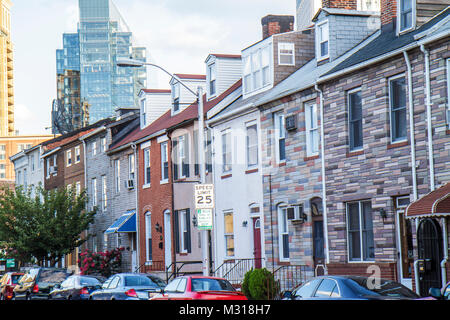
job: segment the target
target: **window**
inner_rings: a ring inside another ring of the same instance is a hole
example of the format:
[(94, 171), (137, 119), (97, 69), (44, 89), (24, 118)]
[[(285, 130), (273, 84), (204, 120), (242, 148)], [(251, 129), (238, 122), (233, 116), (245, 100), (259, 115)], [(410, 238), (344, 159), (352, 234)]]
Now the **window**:
[(286, 160), (285, 145), (286, 132), (285, 127), (285, 118), (284, 114), (280, 113), (278, 113), (274, 115), (275, 129), (275, 144), (277, 163), (283, 162)]
[(257, 49), (247, 55), (248, 56), (243, 57), (243, 81), (244, 93), (250, 93), (256, 91), (265, 87), (271, 84), (270, 69), (270, 50), (271, 46), (269, 45), (262, 48)]
[(280, 261), (285, 261), (289, 260), (289, 240), (288, 221), (287, 217), (288, 213), (287, 207), (281, 207), (281, 205), (278, 209), (279, 229), (279, 253)]
[(107, 207), (107, 201), (108, 203), (107, 194), (107, 179), (105, 174), (103, 177), (102, 175), (102, 207), (103, 211), (106, 211)]
[(114, 171), (115, 183), (115, 187), (116, 193), (119, 193), (120, 191), (120, 161), (121, 160), (118, 159), (114, 160)]
[(318, 279), (314, 279), (306, 283), (299, 288), (293, 292), (293, 296), (296, 297), (303, 298), (307, 298), (311, 297), (315, 290), (318, 284), (319, 284), (321, 280), (319, 277)]
[(336, 281), (335, 281), (331, 279), (324, 279), (320, 284), (316, 291), (314, 296), (317, 297), (322, 297), (327, 298), (331, 297), (336, 298), (334, 297), (339, 297), (339, 290)]
[(164, 142), (160, 144), (161, 148), (161, 181), (163, 182), (167, 182), (169, 177), (169, 173), (168, 171), (169, 167), (168, 156), (168, 142)]
[(97, 178), (93, 178), (92, 181), (92, 206), (95, 207), (96, 207), (98, 203), (97, 202)]
[(5, 160), (6, 158), (6, 145), (0, 145), (0, 160)]
[(180, 84), (177, 82), (172, 85), (172, 98), (173, 102), (172, 113), (177, 113), (180, 109)]
[(146, 235), (146, 248), (147, 253), (146, 258), (147, 256), (147, 261), (152, 261), (152, 230), (151, 217), (151, 213), (146, 213), (145, 217)]
[(151, 181), (150, 159), (150, 148), (146, 148), (145, 150), (144, 148), (144, 185), (150, 185)]
[(142, 127), (145, 127), (146, 125), (146, 99), (142, 99), (140, 102), (141, 106), (141, 119)]
[(317, 44), (318, 44), (317, 51), (317, 56), (320, 61), (329, 57), (329, 28), (328, 21), (324, 22), (317, 25), (317, 35), (318, 39)]
[(285, 65), (294, 66), (295, 64), (295, 44), (293, 43), (279, 43), (278, 46), (278, 61), (279, 65)]
[(27, 191), (27, 171), (26, 167), (23, 171), (23, 183), (25, 191)]
[(69, 150), (67, 151), (66, 152), (66, 166), (68, 167), (72, 165), (72, 152), (73, 151)]
[(348, 92), (348, 101), (349, 123), (349, 137), (350, 151), (361, 149), (363, 146), (363, 141), (362, 118), (362, 106), (361, 93), (360, 89)]
[(76, 146), (78, 147), (75, 147), (75, 163), (79, 163), (81, 160), (80, 146)]
[(101, 150), (102, 152), (106, 152), (107, 147), (106, 138), (107, 137), (102, 137), (100, 141), (101, 145)]
[(30, 156), (31, 162), (31, 168), (32, 172), (34, 172), (36, 167), (35, 163), (36, 161), (36, 156), (35, 154), (31, 154)]
[(396, 142), (406, 140), (406, 86), (404, 77), (399, 77), (401, 78), (390, 79), (389, 84), (390, 115), (391, 135), (391, 142)]
[(247, 130), (246, 143), (247, 163), (247, 167), (250, 167), (258, 165), (258, 138), (257, 125), (258, 124), (254, 123), (252, 124), (248, 124), (246, 130)]
[(129, 175), (129, 180), (134, 180), (135, 178), (135, 156), (134, 154), (130, 154), (128, 157)]
[(362, 11), (380, 11), (380, 0), (358, 0), (357, 5), (357, 10)]
[(209, 86), (209, 94), (210, 96), (214, 96), (216, 93), (216, 65), (214, 64), (212, 64), (208, 66), (208, 70)]
[(97, 153), (97, 141), (93, 141), (91, 144), (92, 154), (94, 157)]
[(175, 242), (176, 248), (175, 246), (176, 253), (191, 253), (191, 241), (190, 218), (190, 209), (184, 209), (186, 210), (175, 211), (174, 213), (175, 233), (176, 231), (175, 238)]
[(229, 257), (233, 257), (235, 253), (234, 240), (234, 232), (233, 213), (231, 212), (226, 212), (228, 213), (224, 213), (224, 230), (225, 244), (226, 256)]
[(410, 29), (414, 27), (415, 19), (415, 0), (400, 0), (399, 3), (399, 12), (398, 17), (399, 31), (402, 32)]
[(76, 195), (79, 196), (81, 193), (81, 185), (80, 181), (77, 181), (75, 184)]
[(231, 133), (228, 129), (222, 133), (222, 172), (225, 173), (230, 172), (232, 169), (232, 159), (231, 138)]
[(317, 105), (314, 103), (309, 103), (305, 105), (305, 113), (306, 135), (306, 142), (307, 156), (313, 156), (318, 155), (319, 149), (319, 135), (318, 118), (318, 114)]
[(374, 261), (374, 242), (373, 227), (371, 203), (370, 201), (360, 201), (358, 202), (347, 203), (346, 210), (347, 208), (347, 224), (348, 246), (349, 261)]

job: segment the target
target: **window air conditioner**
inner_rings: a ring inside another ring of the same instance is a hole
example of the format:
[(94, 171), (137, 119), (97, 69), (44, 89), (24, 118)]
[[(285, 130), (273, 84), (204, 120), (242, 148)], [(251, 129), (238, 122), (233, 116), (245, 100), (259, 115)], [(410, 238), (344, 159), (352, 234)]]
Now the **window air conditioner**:
[(130, 179), (131, 180), (126, 180), (125, 183), (125, 187), (130, 190), (133, 189), (134, 189), (134, 180)]
[(306, 221), (307, 217), (303, 210), (303, 206), (301, 205), (295, 205), (297, 206), (288, 207), (287, 210), (287, 218), (293, 223), (303, 223)]

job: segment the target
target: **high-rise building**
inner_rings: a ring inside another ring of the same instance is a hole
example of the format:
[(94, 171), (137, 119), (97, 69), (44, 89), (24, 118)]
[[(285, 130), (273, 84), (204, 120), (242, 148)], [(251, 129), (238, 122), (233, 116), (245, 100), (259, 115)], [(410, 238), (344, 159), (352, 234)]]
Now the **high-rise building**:
[(1, 11), (0, 20), (0, 136), (11, 136), (15, 134), (14, 121), (14, 97), (13, 74), (13, 46), (11, 40), (11, 17), (10, 12), (11, 4), (11, 0), (0, 0)]
[[(86, 125), (114, 115), (114, 109), (138, 109), (138, 94), (141, 89), (146, 87), (147, 76), (145, 67), (137, 68), (121, 68), (116, 65), (117, 60), (123, 58), (131, 58), (146, 61), (146, 48), (133, 46), (133, 35), (117, 8), (111, 0), (79, 0), (79, 8), (80, 18), (77, 34), (64, 34), (64, 46), (62, 50), (57, 50), (57, 70), (58, 96), (53, 105), (54, 133), (55, 127), (66, 128), (55, 132), (61, 133), (77, 129)], [(77, 74), (79, 72), (79, 82), (75, 83)]]

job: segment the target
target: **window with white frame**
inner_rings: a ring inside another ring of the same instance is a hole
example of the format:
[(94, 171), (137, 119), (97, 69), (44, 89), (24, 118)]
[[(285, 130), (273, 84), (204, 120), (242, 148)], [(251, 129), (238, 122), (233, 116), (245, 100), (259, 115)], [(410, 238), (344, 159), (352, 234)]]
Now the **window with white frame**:
[(279, 43), (278, 46), (278, 61), (279, 65), (283, 65), (294, 66), (295, 64), (295, 44), (293, 43)]
[(95, 156), (97, 153), (97, 141), (93, 141), (91, 144), (92, 155)]
[(391, 142), (397, 142), (406, 140), (407, 136), (407, 125), (406, 102), (406, 86), (405, 77), (402, 76), (398, 77), (389, 79), (389, 91), (390, 113)]
[(6, 158), (6, 145), (2, 144), (1, 146), (0, 144), (0, 160), (5, 160)]
[(185, 210), (181, 210), (177, 212), (177, 216), (179, 220), (177, 222), (179, 225), (178, 237), (179, 239), (179, 252), (183, 253), (187, 253), (191, 252), (191, 248), (190, 225), (190, 211), (191, 210), (187, 209)]
[(97, 178), (93, 178), (92, 181), (92, 206), (95, 207), (98, 205), (97, 199)]
[(78, 181), (75, 183), (75, 188), (76, 194), (78, 197), (81, 193), (81, 185), (80, 181)]
[(307, 156), (314, 156), (318, 155), (319, 151), (319, 136), (318, 115), (318, 111), (317, 104), (313, 102), (305, 103), (305, 108), (306, 140), (306, 144)]
[(115, 185), (115, 189), (116, 193), (119, 193), (120, 191), (120, 161), (121, 160), (118, 159), (114, 160), (114, 171)]
[(107, 147), (106, 138), (107, 137), (102, 137), (100, 140), (101, 146), (101, 150), (102, 152), (106, 152)]
[(146, 103), (146, 99), (142, 99), (140, 102), (141, 106), (141, 119), (142, 127), (145, 127), (146, 125), (146, 116), (147, 112)]
[(224, 215), (224, 232), (225, 248), (226, 256), (228, 257), (232, 257), (235, 255), (234, 234), (233, 212), (225, 212)]
[(243, 81), (244, 93), (248, 94), (252, 92), (263, 88), (271, 84), (272, 80), (270, 74), (270, 51), (271, 45), (267, 45), (267, 46), (257, 49), (247, 55), (248, 56), (243, 57)]
[(232, 143), (231, 131), (228, 129), (222, 132), (222, 171), (223, 173), (227, 173), (231, 171), (232, 169), (232, 147), (231, 143)]
[(172, 113), (174, 114), (180, 111), (180, 84), (181, 83), (177, 82), (172, 85)]
[(78, 147), (75, 147), (75, 163), (79, 163), (81, 160), (81, 153), (80, 146), (76, 146)]
[(346, 207), (347, 215), (347, 229), (348, 255), (349, 261), (374, 261), (375, 255), (373, 227), (371, 201), (358, 201), (356, 202), (347, 203)]
[(72, 150), (67, 150), (66, 153), (66, 166), (68, 167), (72, 165)]
[(407, 31), (408, 30), (414, 28), (415, 20), (416, 1), (414, 0), (399, 0), (398, 3), (398, 24), (399, 32)]
[(152, 232), (151, 213), (149, 212), (148, 211), (145, 215), (146, 240), (146, 260), (148, 261), (152, 261)]
[(214, 63), (209, 65), (208, 66), (208, 72), (209, 90), (209, 94), (210, 96), (214, 96), (216, 93), (216, 64)]
[(328, 21), (324, 21), (324, 22), (318, 24), (316, 28), (317, 36), (317, 54), (318, 60), (322, 60), (328, 58), (329, 56), (329, 26)]
[(284, 162), (286, 159), (285, 143), (286, 137), (285, 121), (285, 117), (283, 113), (278, 113), (274, 114), (275, 143), (276, 161), (277, 163)]
[(129, 176), (129, 180), (134, 180), (135, 178), (135, 157), (134, 152), (133, 154), (129, 154), (128, 158)]
[(150, 185), (151, 181), (151, 177), (150, 160), (150, 148), (145, 148), (144, 151), (144, 185)]
[(449, 57), (446, 61), (447, 73), (447, 95), (446, 114), (446, 119), (447, 127), (450, 131), (450, 59)]
[(168, 150), (168, 142), (164, 142), (160, 144), (161, 150), (161, 181), (163, 182), (167, 182), (169, 177), (169, 169)]
[(257, 125), (255, 122), (251, 122), (246, 125), (246, 145), (247, 163), (247, 167), (253, 167), (258, 165), (258, 134)]
[(103, 175), (102, 178), (102, 207), (103, 211), (106, 211), (107, 209), (108, 204), (107, 193), (107, 179), (106, 175)]
[(31, 154), (30, 156), (31, 164), (31, 171), (34, 172), (36, 168), (36, 156), (35, 154)]
[(108, 234), (105, 232), (103, 232), (103, 251), (106, 251), (108, 248)]
[(290, 256), (289, 247), (289, 236), (288, 219), (287, 206), (278, 206), (278, 228), (279, 240), (278, 238), (279, 244), (279, 255), (280, 261), (288, 261)]
[(350, 151), (358, 150), (363, 147), (363, 139), (362, 116), (362, 106), (361, 89), (359, 88), (348, 92), (347, 96), (348, 104), (348, 122), (349, 129), (349, 147)]

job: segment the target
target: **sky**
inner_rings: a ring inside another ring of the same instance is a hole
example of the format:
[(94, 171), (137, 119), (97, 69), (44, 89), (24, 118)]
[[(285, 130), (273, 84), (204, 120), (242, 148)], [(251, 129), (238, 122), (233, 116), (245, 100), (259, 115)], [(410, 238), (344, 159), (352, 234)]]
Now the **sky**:
[[(240, 54), (241, 50), (262, 39), (261, 18), (269, 14), (295, 15), (296, 0), (132, 0), (113, 0), (133, 33), (135, 40), (134, 45), (146, 47), (149, 60), (174, 73), (205, 74), (205, 60), (209, 53)], [(20, 134), (51, 134), (51, 104), (56, 95), (56, 49), (62, 48), (62, 34), (66, 32), (76, 32), (78, 17), (78, 0), (13, 0), (12, 15), (12, 39), (14, 46), (15, 125)], [(168, 79), (159, 71), (149, 71), (148, 87), (157, 88), (168, 88)]]

